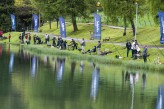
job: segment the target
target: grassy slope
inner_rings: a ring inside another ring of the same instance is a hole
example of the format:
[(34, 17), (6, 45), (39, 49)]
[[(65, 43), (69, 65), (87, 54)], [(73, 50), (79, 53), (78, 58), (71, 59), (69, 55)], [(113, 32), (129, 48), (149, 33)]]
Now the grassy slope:
[[(137, 37), (136, 37), (140, 45), (150, 45), (163, 46), (159, 41), (160, 35), (159, 30), (159, 26), (154, 26), (152, 27), (148, 26), (150, 27), (139, 28), (137, 32)], [(110, 28), (106, 26), (102, 26), (102, 39), (106, 37), (110, 37), (112, 39), (108, 42), (114, 43), (112, 42), (119, 42), (124, 43), (127, 41), (125, 40), (130, 40), (134, 39), (134, 36), (132, 34), (132, 30), (130, 29), (127, 30), (127, 36), (122, 36), (123, 32), (123, 29), (118, 29)], [(89, 31), (94, 31), (93, 24), (80, 24), (79, 22), (78, 27), (79, 31), (75, 33), (73, 31), (72, 33), (73, 28), (71, 24), (69, 23), (66, 24), (67, 28), (67, 35), (68, 37), (79, 38), (83, 38), (88, 39), (90, 38), (90, 34)], [(120, 56), (126, 57), (126, 51), (125, 47), (115, 46), (117, 45), (111, 44), (103, 44), (102, 49), (103, 50), (106, 48), (108, 48), (115, 53), (112, 54), (112, 58), (113, 57), (117, 54), (122, 55)], [(157, 54), (159, 54), (160, 57), (162, 62), (164, 62), (164, 58), (163, 53), (164, 55), (164, 50), (156, 49), (149, 49), (149, 54), (151, 54), (148, 61), (152, 62), (157, 58)], [(53, 23), (53, 26), (51, 30), (48, 29), (50, 25), (46, 24), (42, 27), (41, 28), (43, 33), (50, 33), (59, 35), (59, 29), (56, 28), (56, 23)], [(89, 43), (86, 45), (90, 47), (97, 44), (96, 42), (94, 43)], [(129, 58), (125, 58), (125, 60), (132, 60)], [(143, 61), (141, 60), (136, 60), (139, 61)], [(141, 46), (141, 50), (143, 49)], [(88, 49), (88, 47), (85, 48)], [(110, 54), (109, 56), (111, 56)]]
[[(140, 28), (139, 28), (137, 32), (137, 39), (140, 43), (141, 44), (145, 44), (152, 45), (156, 44), (157, 45), (162, 45), (159, 42), (160, 35), (159, 31), (159, 27), (157, 26), (152, 27)], [(127, 38), (129, 40), (135, 39), (134, 38), (132, 35), (132, 30), (130, 29), (127, 30), (127, 36), (122, 36), (123, 32), (123, 29), (116, 29), (105, 26), (102, 26), (102, 39), (106, 37), (110, 37), (111, 38), (111, 42), (126, 42)], [(92, 31), (93, 33), (94, 27), (93, 29), (93, 24), (85, 24), (79, 23), (78, 26), (79, 31), (75, 32), (72, 32), (73, 29), (72, 24), (68, 23), (66, 23), (66, 29), (68, 38), (69, 37), (82, 38), (89, 39), (90, 37), (90, 32), (88, 31)], [(45, 33), (50, 33), (58, 35), (60, 35), (60, 31), (59, 27), (57, 30), (56, 26), (56, 23), (53, 22), (52, 25), (52, 29), (49, 29), (49, 27), (48, 23), (44, 24), (41, 28), (42, 32)]]
[[(126, 57), (126, 51), (125, 47), (119, 46), (117, 46), (112, 43), (117, 42), (125, 43), (127, 41), (125, 40), (130, 40), (134, 39), (134, 36), (132, 36), (132, 30), (130, 29), (127, 30), (127, 36), (122, 36), (123, 32), (123, 29), (118, 29), (110, 28), (106, 26), (102, 26), (102, 39), (106, 37), (110, 37), (111, 38), (109, 42), (111, 42), (111, 44), (103, 43), (102, 47), (102, 51), (107, 48), (111, 50), (113, 53), (105, 57), (113, 57), (116, 55), (121, 55), (122, 57)], [(163, 46), (163, 45), (159, 43), (159, 37), (160, 35), (158, 26), (153, 26), (155, 27), (151, 27), (139, 28), (137, 32), (137, 39), (140, 45), (146, 45), (144, 44), (150, 45), (154, 45)], [(94, 31), (93, 24), (85, 24), (79, 23), (78, 26), (79, 31), (75, 32), (72, 32), (73, 28), (71, 23), (66, 23), (67, 35), (67, 37), (78, 38), (84, 38), (89, 40), (90, 36), (90, 32), (88, 31)], [(156, 49), (149, 49), (149, 54), (151, 54), (148, 60), (148, 62), (149, 62), (153, 63), (155, 59), (156, 59), (158, 55), (157, 55), (158, 53), (163, 64), (164, 62), (164, 58), (163, 53), (164, 55), (164, 50)], [(39, 29), (42, 30), (42, 33), (45, 33), (58, 35), (60, 34), (60, 30), (56, 28), (56, 24), (54, 21), (52, 24), (52, 29), (49, 29), (49, 27), (48, 23), (46, 23)], [(19, 42), (18, 37), (20, 33), (18, 32), (13, 32), (11, 33), (12, 37), (11, 42)], [(92, 48), (95, 45), (97, 45), (97, 41), (95, 41), (91, 43), (89, 41), (86, 45), (85, 50)], [(42, 34), (38, 34), (42, 39), (43, 40), (44, 40), (44, 36)], [(73, 51), (73, 53), (79, 54), (79, 51)], [(129, 58), (124, 58), (124, 60), (131, 60), (130, 56)], [(134, 61), (139, 61), (143, 62), (143, 60), (136, 60)], [(5, 40), (5, 42), (8, 42), (8, 40)], [(9, 33), (5, 34), (7, 36), (8, 34)], [(44, 45), (42, 46), (47, 46), (45, 45)], [(142, 47), (141, 50), (143, 49)], [(131, 57), (131, 52), (130, 55)]]

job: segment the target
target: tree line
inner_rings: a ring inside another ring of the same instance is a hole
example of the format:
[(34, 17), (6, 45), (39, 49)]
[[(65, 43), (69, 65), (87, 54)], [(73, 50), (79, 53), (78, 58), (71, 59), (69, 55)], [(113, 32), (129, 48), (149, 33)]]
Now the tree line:
[(105, 14), (112, 24), (116, 24), (120, 18), (123, 23), (124, 21), (124, 31), (123, 35), (126, 35), (126, 29), (129, 23), (131, 26), (133, 31), (133, 35), (135, 35), (135, 24), (134, 22), (136, 14), (136, 5), (138, 5), (138, 12), (137, 14), (142, 17), (147, 13), (150, 13), (153, 17), (155, 21), (158, 21), (158, 11), (164, 11), (164, 1), (162, 0), (98, 0), (46, 0), (1, 0), (0, 5), (0, 14), (1, 12), (0, 19), (0, 30), (7, 31), (9, 31), (11, 26), (9, 13), (10, 14), (12, 13), (16, 15), (17, 26), (17, 30), (21, 31), (22, 28), (28, 28), (32, 27), (32, 14), (36, 14), (40, 15), (40, 23), (41, 25), (45, 22), (49, 21), (50, 28), (51, 30), (51, 22), (55, 19), (57, 23), (57, 27), (58, 29), (59, 16), (62, 16), (72, 23), (74, 32), (78, 31), (77, 20), (76, 22), (77, 17), (79, 17), (85, 19), (89, 19), (91, 15), (92, 14), (97, 12), (98, 11)]

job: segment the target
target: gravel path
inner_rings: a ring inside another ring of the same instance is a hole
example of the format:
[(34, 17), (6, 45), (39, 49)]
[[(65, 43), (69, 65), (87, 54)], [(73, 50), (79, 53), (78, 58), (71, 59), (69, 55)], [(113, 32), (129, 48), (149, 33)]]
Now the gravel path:
[[(104, 42), (102, 43), (108, 44), (112, 44), (116, 45), (123, 46), (125, 47), (126, 43), (127, 42), (123, 43), (111, 42)], [(164, 49), (164, 45), (162, 46), (148, 45), (147, 44), (148, 48), (159, 49)], [(66, 40), (70, 40), (69, 41), (72, 39), (74, 39), (76, 41), (81, 41), (82, 39), (75, 38), (67, 37), (62, 39)], [(39, 34), (46, 35), (46, 33), (40, 33), (32, 32), (28, 32), (26, 33)], [(49, 34), (49, 35), (51, 38), (54, 37), (58, 37), (58, 35), (53, 34)], [(84, 40), (87, 42), (97, 42), (97, 40)], [(146, 45), (141, 45), (140, 43), (139, 47), (142, 48)], [(47, 32), (47, 34), (48, 34), (48, 33)]]

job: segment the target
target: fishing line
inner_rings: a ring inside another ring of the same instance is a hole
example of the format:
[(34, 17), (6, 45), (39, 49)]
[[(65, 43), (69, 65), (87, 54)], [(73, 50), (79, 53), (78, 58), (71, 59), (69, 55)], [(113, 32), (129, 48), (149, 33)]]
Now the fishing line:
[(164, 56), (164, 52), (163, 54), (162, 49), (161, 51), (157, 45), (156, 45), (154, 41), (152, 41), (152, 40), (148, 35), (149, 39), (150, 40), (151, 40), (153, 44), (154, 44), (157, 49), (158, 51), (159, 49), (159, 51), (162, 55), (163, 56)]

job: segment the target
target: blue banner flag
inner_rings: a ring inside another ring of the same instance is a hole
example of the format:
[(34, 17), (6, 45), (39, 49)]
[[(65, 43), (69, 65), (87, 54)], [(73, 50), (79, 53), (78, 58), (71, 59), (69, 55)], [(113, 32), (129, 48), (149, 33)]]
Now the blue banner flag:
[(94, 38), (97, 39), (101, 40), (101, 18), (98, 14), (94, 14)]
[(34, 14), (33, 13), (33, 17), (34, 27), (34, 32), (38, 32), (38, 28), (39, 26), (38, 23), (39, 25), (39, 20), (38, 15)]
[(160, 36), (161, 34), (160, 39), (160, 43), (163, 44), (164, 44), (164, 12), (159, 12), (158, 15), (159, 15), (160, 23)]
[(16, 24), (15, 15), (11, 14), (10, 13), (11, 18), (11, 22), (12, 30), (16, 30)]
[(60, 33), (62, 38), (66, 38), (66, 30), (65, 19), (63, 17), (59, 17), (60, 25)]

